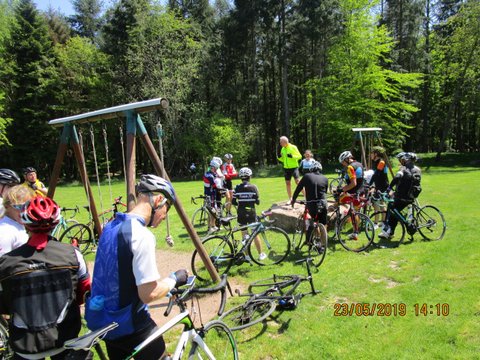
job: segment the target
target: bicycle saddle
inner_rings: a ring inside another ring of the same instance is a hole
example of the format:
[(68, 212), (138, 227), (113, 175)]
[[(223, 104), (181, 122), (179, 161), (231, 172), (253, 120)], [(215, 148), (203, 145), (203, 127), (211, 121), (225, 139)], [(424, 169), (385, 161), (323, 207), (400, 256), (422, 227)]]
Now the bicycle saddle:
[(112, 322), (112, 323), (94, 331), (88, 333), (80, 337), (69, 340), (64, 343), (64, 348), (68, 349), (79, 350), (90, 350), (99, 340), (103, 338), (104, 335), (114, 328), (118, 327), (118, 324), (116, 322)]
[(223, 226), (224, 225), (228, 225), (230, 222), (231, 221), (237, 217), (235, 216), (230, 216), (226, 217), (223, 217), (219, 219)]

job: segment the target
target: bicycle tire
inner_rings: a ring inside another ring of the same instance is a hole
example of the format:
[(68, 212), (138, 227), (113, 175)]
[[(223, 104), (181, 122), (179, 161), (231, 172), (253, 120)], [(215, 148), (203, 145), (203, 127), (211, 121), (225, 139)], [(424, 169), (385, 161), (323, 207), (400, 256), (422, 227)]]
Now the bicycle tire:
[(332, 178), (334, 179), (329, 179), (329, 181), (328, 190), (330, 194), (333, 194), (334, 190), (335, 190), (339, 187), (343, 186), (345, 180), (342, 178)]
[(415, 218), (418, 231), (425, 240), (440, 240), (443, 238), (446, 231), (446, 222), (444, 217), (440, 210), (434, 206), (430, 205), (426, 205), (421, 208), (417, 213)]
[(327, 250), (328, 242), (328, 236), (327, 231), (325, 227), (322, 223), (316, 223), (314, 228), (311, 234), (309, 244), (308, 243), (309, 249), (309, 257), (312, 258), (312, 263), (315, 267), (319, 267), (323, 262), (325, 258)]
[[(250, 284), (248, 288), (248, 292), (252, 294), (262, 294), (267, 290), (271, 288), (275, 288), (280, 295), (286, 295), (291, 293), (291, 289), (301, 280), (300, 276), (296, 275), (275, 275), (275, 276), (255, 281)], [(286, 289), (286, 291), (283, 290)]]
[(60, 237), (59, 241), (62, 242), (64, 241), (68, 243), (78, 247), (82, 254), (85, 254), (89, 247), (92, 242), (92, 234), (91, 230), (87, 225), (79, 223), (71, 226), (72, 227), (67, 228), (64, 232)]
[[(234, 248), (230, 241), (224, 237), (220, 236), (212, 236), (206, 238), (201, 242), (215, 268), (220, 275), (227, 273), (234, 261)], [(210, 279), (210, 275), (197, 250), (192, 253), (191, 266), (193, 274), (200, 280), (205, 281)]]
[(267, 255), (265, 259), (260, 260), (258, 251), (255, 245), (255, 238), (251, 241), (248, 247), (248, 253), (252, 261), (261, 266), (278, 264), (284, 260), (290, 253), (290, 240), (288, 234), (282, 229), (275, 227), (266, 227), (263, 231), (258, 234), (261, 245), (261, 251)]
[(220, 316), (219, 320), (223, 321), (230, 329), (232, 331), (241, 330), (259, 323), (263, 321), (275, 311), (276, 307), (276, 302), (272, 299), (251, 299), (244, 303), (229, 310)]
[(198, 234), (202, 233), (206, 233), (208, 229), (208, 223), (209, 215), (207, 210), (203, 207), (196, 209), (193, 214), (192, 219), (191, 221), (194, 228)]
[(293, 235), (293, 246), (295, 251), (299, 250), (303, 247), (304, 243), (304, 235), (306, 230), (305, 227), (305, 221), (303, 217), (303, 213), (297, 218), (295, 228)]
[[(406, 229), (405, 225), (403, 221), (399, 220), (396, 228), (393, 237), (386, 239), (378, 237), (378, 241), (376, 244), (381, 247), (397, 247), (402, 244), (405, 238), (406, 233)], [(382, 231), (383, 225), (383, 221), (378, 221), (378, 219), (386, 219), (387, 212), (382, 210), (383, 211), (378, 211), (373, 213), (370, 218), (374, 224), (375, 231)], [(395, 216), (392, 212), (390, 216)]]
[(12, 349), (9, 344), (9, 338), (8, 325), (4, 323), (3, 319), (1, 323), (0, 321), (0, 359), (3, 360), (9, 360), (13, 359), (14, 355), (14, 351)]
[(66, 219), (58, 224), (55, 228), (51, 235), (53, 238), (58, 239), (59, 239), (59, 235), (63, 234), (67, 228), (79, 223), (77, 220), (71, 219)]
[[(223, 360), (238, 360), (238, 352), (235, 339), (229, 327), (224, 323), (218, 320), (214, 320), (207, 323), (203, 328), (198, 331), (198, 333), (214, 357), (214, 359)], [(201, 345), (193, 341), (188, 360), (199, 359), (208, 359), (210, 358)]]
[(221, 217), (224, 217), (237, 216), (237, 209), (233, 204), (229, 202), (226, 202), (221, 205)]
[(375, 231), (373, 223), (367, 215), (361, 213), (355, 212), (346, 215), (341, 221), (337, 230), (337, 237), (343, 247), (347, 250), (355, 252), (360, 252), (368, 248), (374, 240)]

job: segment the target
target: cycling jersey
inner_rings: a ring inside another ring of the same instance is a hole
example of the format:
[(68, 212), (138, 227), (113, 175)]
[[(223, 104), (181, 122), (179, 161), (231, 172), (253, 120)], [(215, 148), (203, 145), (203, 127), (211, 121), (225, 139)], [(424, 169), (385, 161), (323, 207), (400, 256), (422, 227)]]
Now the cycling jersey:
[(238, 175), (234, 166), (233, 163), (225, 163), (221, 166), (221, 170), (227, 181), (232, 180), (232, 179), (237, 177)]
[(255, 205), (258, 205), (260, 202), (258, 188), (254, 185), (243, 179), (242, 183), (237, 185), (234, 190), (233, 195), (232, 201), (233, 205), (238, 205), (237, 215), (238, 215), (237, 221), (240, 225), (244, 225), (255, 222), (256, 218)]
[(412, 202), (416, 198), (412, 192), (412, 188), (415, 182), (420, 183), (421, 174), (421, 170), (412, 163), (407, 163), (406, 165), (401, 167), (395, 176), (390, 183), (390, 187), (395, 189), (394, 198), (406, 200)]
[(45, 187), (45, 186), (42, 182), (37, 179), (36, 180), (34, 184), (29, 183), (31, 182), (26, 181), (23, 183), (21, 185), (28, 188), (34, 188), (31, 186), (35, 185), (36, 189), (35, 190), (36, 195), (46, 196), (45, 195), (40, 189), (44, 189)]
[(305, 174), (309, 172), (310, 170), (310, 168), (315, 161), (314, 157), (309, 159), (304, 159), (300, 162), (299, 169), (302, 174)]
[(369, 185), (375, 184), (375, 188), (380, 191), (384, 192), (388, 187), (388, 178), (387, 174), (388, 168), (385, 162), (382, 158), (377, 160), (372, 161), (372, 168), (374, 169), (374, 173), (372, 176), (371, 180), (369, 181)]
[(280, 156), (278, 159), (283, 165), (284, 169), (289, 169), (298, 168), (298, 162), (302, 157), (298, 149), (295, 145), (291, 144), (286, 145), (288, 146), (282, 147)]
[(355, 161), (354, 161), (349, 164), (348, 164), (345, 176), (346, 183), (349, 184), (351, 183), (353, 179), (356, 179), (356, 186), (348, 191), (348, 192), (353, 194), (359, 192), (363, 191), (363, 178), (364, 176), (363, 171), (363, 167), (359, 162)]
[(28, 235), (23, 225), (20, 224), (9, 217), (5, 216), (0, 219), (0, 256), (24, 244), (28, 241)]

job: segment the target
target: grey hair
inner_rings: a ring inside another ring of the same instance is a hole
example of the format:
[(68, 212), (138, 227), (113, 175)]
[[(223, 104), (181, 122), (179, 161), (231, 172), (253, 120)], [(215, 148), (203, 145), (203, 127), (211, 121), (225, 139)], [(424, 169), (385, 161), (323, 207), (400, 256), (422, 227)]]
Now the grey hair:
[(282, 140), (287, 142), (288, 144), (289, 140), (286, 136), (281, 136), (280, 139), (281, 142)]

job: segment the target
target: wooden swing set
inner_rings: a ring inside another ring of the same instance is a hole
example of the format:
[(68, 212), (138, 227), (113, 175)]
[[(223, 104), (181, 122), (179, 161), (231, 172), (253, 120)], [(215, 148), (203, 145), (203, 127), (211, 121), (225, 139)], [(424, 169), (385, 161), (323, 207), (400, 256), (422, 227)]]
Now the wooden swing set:
[[(360, 142), (361, 158), (361, 162), (365, 169), (371, 169), (371, 165), (372, 161), (368, 155), (371, 153), (373, 147), (377, 144), (383, 147), (383, 145), (380, 134), (382, 130), (381, 128), (374, 127), (370, 128), (352, 128), (352, 131), (356, 134), (354, 142), (358, 140)], [(393, 170), (390, 162), (388, 158), (387, 154), (384, 154), (385, 159), (384, 159), (389, 169), (391, 175), (393, 178)]]
[[(122, 147), (122, 153), (126, 186), (127, 209), (131, 210), (136, 203), (135, 189), (136, 179), (136, 139), (138, 135), (155, 169), (156, 174), (170, 180), (163, 165), (163, 153), (161, 159), (158, 155), (139, 114), (152, 111), (161, 111), (167, 109), (169, 104), (167, 99), (160, 98), (126, 104), (49, 121), (50, 125), (57, 127), (63, 126), (60, 141), (48, 189), (48, 197), (53, 198), (60, 175), (65, 155), (70, 144), (73, 150), (74, 155), (87, 198), (96, 231), (100, 235), (102, 231), (102, 227), (97, 210), (86, 167), (81, 138), (77, 130), (76, 125), (87, 123), (91, 124), (92, 143), (93, 147), (93, 124), (101, 120), (125, 118), (126, 140), (125, 154)], [(182, 205), (177, 193), (175, 208), (193, 243), (213, 280), (218, 282), (220, 278), (201, 242)], [(110, 184), (110, 175), (108, 153), (108, 146), (104, 127), (104, 132), (107, 161), (107, 172)], [(95, 151), (94, 152), (97, 182), (99, 182), (99, 177)], [(123, 146), (123, 134), (120, 139)]]

